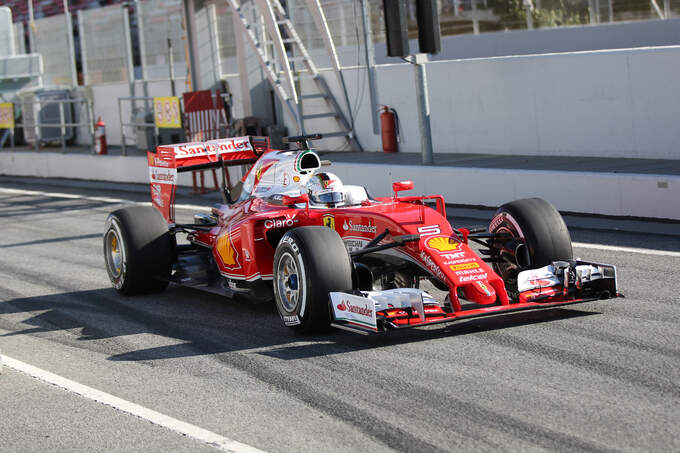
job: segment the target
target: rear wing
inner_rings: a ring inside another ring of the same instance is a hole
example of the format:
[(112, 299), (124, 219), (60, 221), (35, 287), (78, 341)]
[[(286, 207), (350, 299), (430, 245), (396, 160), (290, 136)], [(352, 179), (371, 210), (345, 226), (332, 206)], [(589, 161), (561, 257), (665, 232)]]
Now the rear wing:
[(270, 150), (270, 144), (269, 137), (254, 137), (246, 136), (212, 140), (204, 142), (196, 142), (158, 146), (155, 152), (147, 152), (151, 192), (152, 205), (160, 211), (168, 223), (174, 223), (175, 215), (174, 211), (175, 195), (178, 178), (178, 173), (214, 168), (253, 164), (264, 153)]

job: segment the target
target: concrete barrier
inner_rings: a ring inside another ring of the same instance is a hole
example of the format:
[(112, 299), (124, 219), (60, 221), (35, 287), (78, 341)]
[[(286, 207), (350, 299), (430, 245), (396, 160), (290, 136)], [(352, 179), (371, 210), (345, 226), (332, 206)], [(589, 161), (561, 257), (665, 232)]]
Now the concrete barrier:
[[(413, 165), (389, 165), (346, 163), (336, 163), (329, 169), (347, 183), (365, 185), (374, 196), (387, 196), (391, 194), (391, 183), (400, 180), (413, 180), (415, 184), (414, 194), (443, 194), (449, 203), (494, 207), (511, 200), (536, 196), (545, 198), (562, 211), (582, 213), (680, 220), (680, 176), (635, 174), (629, 173), (605, 173), (467, 168), (455, 167), (425, 167)], [(103, 156), (41, 152), (2, 152), (0, 162), (0, 174), (5, 175), (79, 179), (129, 183), (148, 183), (148, 171), (145, 158), (138, 156)], [(180, 174), (180, 185), (191, 186), (191, 174)]]
[(562, 211), (593, 214), (673, 219), (680, 220), (680, 176), (631, 174), (627, 173), (599, 173), (568, 171), (551, 171), (412, 166), (408, 165), (390, 166), (369, 164), (337, 163), (330, 168), (345, 182), (366, 185), (372, 195), (377, 196), (391, 195), (391, 182), (403, 180), (413, 180), (415, 185), (413, 194), (443, 194), (448, 203), (495, 207), (512, 200), (529, 197), (545, 198)]
[[(436, 153), (472, 153), (485, 154), (680, 159), (680, 129), (676, 125), (680, 112), (680, 90), (675, 89), (680, 68), (680, 46), (660, 47), (440, 61), (427, 63), (433, 144)], [(378, 102), (395, 108), (399, 116), (401, 133), (404, 139), (399, 152), (420, 152), (420, 144), (413, 68), (406, 64), (377, 65)], [(380, 135), (373, 135), (368, 95), (361, 98), (355, 122), (355, 133), (366, 151), (382, 150)], [(364, 69), (346, 69), (345, 77), (352, 100), (365, 86)], [(340, 92), (332, 78), (328, 77), (331, 86)]]

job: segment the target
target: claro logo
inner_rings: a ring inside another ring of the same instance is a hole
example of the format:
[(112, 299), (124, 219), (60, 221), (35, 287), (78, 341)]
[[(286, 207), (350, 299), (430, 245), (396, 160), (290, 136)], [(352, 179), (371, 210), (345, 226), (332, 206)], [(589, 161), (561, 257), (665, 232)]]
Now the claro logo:
[(269, 219), (264, 222), (265, 229), (270, 229), (288, 227), (292, 227), (297, 221), (297, 219), (284, 217), (280, 217), (282, 218)]

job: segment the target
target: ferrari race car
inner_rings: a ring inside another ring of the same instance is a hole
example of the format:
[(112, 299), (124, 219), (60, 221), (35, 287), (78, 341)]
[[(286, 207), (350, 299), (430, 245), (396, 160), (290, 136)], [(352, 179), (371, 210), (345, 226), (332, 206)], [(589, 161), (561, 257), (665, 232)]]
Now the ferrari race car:
[[(307, 141), (321, 136), (288, 137), (294, 150), (271, 150), (268, 137), (240, 137), (159, 147), (148, 155), (152, 205), (118, 209), (108, 216), (104, 238), (104, 252), (107, 271), (115, 289), (124, 296), (163, 290), (170, 282), (243, 300), (274, 300), (284, 325), (304, 331), (322, 330), (330, 325), (363, 334), (454, 321), (521, 310), (547, 308), (619, 296), (615, 266), (574, 260), (570, 236), (562, 217), (551, 204), (539, 198), (523, 199), (504, 204), (497, 210), (488, 227), (453, 228), (447, 219), (445, 199), (440, 195), (406, 197), (401, 193), (414, 189), (411, 181), (394, 182), (392, 197), (374, 198), (361, 185), (344, 185), (338, 177), (321, 169), (331, 163), (320, 159)], [(175, 222), (174, 199), (179, 172), (217, 168), (222, 174), (223, 203), (212, 208), (211, 213), (196, 213), (191, 224)], [(227, 182), (232, 166), (248, 166), (244, 176), (232, 188)], [(444, 295), (438, 298), (418, 287), (426, 279)], [(177, 242), (178, 234), (186, 235), (186, 241)]]

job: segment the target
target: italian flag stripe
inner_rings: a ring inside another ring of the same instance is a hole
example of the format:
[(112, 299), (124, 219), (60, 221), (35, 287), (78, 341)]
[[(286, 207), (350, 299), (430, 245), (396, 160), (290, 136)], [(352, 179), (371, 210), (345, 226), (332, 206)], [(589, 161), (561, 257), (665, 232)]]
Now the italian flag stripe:
[(347, 323), (356, 325), (360, 327), (369, 328), (372, 330), (377, 331), (377, 328), (375, 324), (370, 323), (356, 320), (347, 318), (336, 318), (336, 320), (341, 321), (347, 322)]

